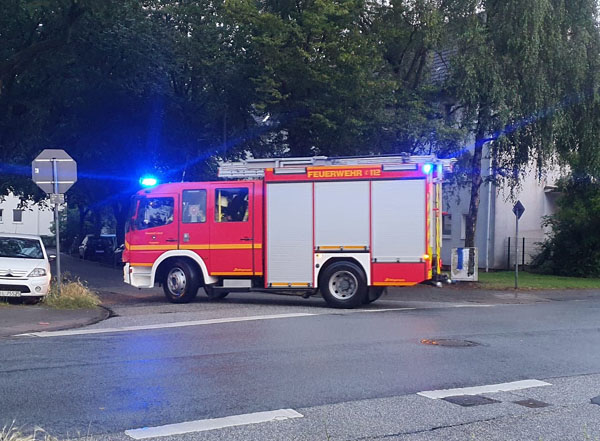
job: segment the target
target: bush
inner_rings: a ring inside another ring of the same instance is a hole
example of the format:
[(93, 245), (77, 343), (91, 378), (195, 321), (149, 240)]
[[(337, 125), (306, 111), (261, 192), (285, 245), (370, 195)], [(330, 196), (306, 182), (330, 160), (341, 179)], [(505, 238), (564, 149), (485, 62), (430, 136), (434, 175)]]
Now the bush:
[(44, 299), (44, 304), (57, 309), (91, 309), (97, 307), (101, 302), (97, 294), (92, 291), (83, 283), (79, 280), (71, 281), (67, 279), (63, 279), (62, 288), (60, 294), (58, 291), (58, 285), (55, 281), (52, 285), (50, 292)]
[(545, 219), (545, 226), (551, 227), (551, 232), (542, 244), (541, 251), (532, 262), (532, 269), (539, 272), (565, 276), (588, 277), (600, 277), (600, 185), (589, 178), (584, 179), (573, 179), (560, 185), (563, 194), (558, 201), (558, 210), (556, 214)]

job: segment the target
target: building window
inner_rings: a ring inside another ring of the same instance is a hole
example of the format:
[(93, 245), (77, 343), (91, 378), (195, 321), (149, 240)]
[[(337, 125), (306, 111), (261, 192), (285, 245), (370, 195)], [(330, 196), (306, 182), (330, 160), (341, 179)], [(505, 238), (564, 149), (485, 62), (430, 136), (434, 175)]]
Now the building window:
[(215, 200), (215, 222), (244, 222), (248, 220), (248, 188), (229, 188), (227, 189), (216, 189)]
[(13, 212), (13, 222), (16, 223), (21, 223), (23, 222), (22, 218), (23, 210), (14, 209)]
[(4, 222), (3, 221), (3, 209), (0, 209), (0, 223)]
[(442, 235), (445, 237), (450, 237), (452, 233), (452, 215), (448, 213), (444, 213), (442, 217)]
[(206, 221), (206, 190), (184, 190), (182, 199), (183, 209), (183, 223), (202, 223)]

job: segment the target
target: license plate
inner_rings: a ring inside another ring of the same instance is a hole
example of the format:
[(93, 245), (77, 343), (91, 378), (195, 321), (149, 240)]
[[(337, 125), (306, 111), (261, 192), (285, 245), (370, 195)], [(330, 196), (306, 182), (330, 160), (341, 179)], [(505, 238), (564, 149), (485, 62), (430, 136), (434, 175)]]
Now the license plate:
[(22, 293), (20, 292), (22, 291), (4, 291), (0, 290), (0, 297), (20, 297)]

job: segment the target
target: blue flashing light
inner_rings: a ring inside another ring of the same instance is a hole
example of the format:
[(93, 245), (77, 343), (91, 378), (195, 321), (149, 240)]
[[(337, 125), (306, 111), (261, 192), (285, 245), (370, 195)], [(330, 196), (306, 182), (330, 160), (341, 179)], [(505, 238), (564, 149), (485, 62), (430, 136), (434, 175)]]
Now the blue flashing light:
[(158, 181), (155, 177), (151, 176), (142, 176), (144, 177), (140, 178), (140, 184), (144, 187), (152, 187), (156, 185), (157, 185)]
[(422, 172), (427, 175), (431, 173), (433, 170), (433, 164), (429, 163), (425, 163), (422, 167)]

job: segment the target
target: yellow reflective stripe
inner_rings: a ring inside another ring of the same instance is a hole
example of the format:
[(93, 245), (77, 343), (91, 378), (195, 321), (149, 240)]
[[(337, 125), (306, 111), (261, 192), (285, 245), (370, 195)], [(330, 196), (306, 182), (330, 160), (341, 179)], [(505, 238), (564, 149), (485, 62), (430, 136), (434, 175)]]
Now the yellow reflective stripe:
[[(240, 271), (236, 272), (211, 272), (210, 274), (214, 276), (250, 276), (255, 275), (255, 273), (251, 271), (249, 272), (243, 272)], [(262, 275), (262, 273), (256, 273), (257, 276), (258, 275)]]
[(130, 245), (130, 249), (133, 250), (173, 250), (177, 249), (177, 245)]
[[(178, 247), (183, 250), (211, 249), (212, 250), (241, 249), (261, 249), (263, 244), (191, 244), (182, 244)], [(172, 250), (177, 249), (177, 245), (129, 245), (127, 242), (125, 247), (129, 250)]]
[(251, 249), (253, 248), (252, 244), (210, 244), (209, 247), (212, 250), (217, 250), (236, 249)]
[(318, 246), (317, 248), (320, 250), (338, 250), (342, 249), (347, 250), (345, 249), (352, 250), (364, 250), (368, 247), (366, 246), (352, 246), (341, 245), (337, 246)]
[(417, 282), (374, 282), (373, 285), (376, 286), (412, 286), (417, 284)]
[(190, 250), (199, 249), (223, 250), (228, 249), (251, 249), (253, 248), (258, 249), (262, 249), (262, 244), (253, 244), (255, 245), (249, 244), (181, 244), (180, 249)]
[(311, 284), (308, 282), (304, 283), (271, 283), (270, 285), (273, 287), (288, 287), (292, 286), (293, 287), (298, 286), (303, 287), (307, 287)]
[(153, 263), (130, 263), (130, 267), (138, 267), (136, 266), (145, 267), (149, 267), (153, 266)]

